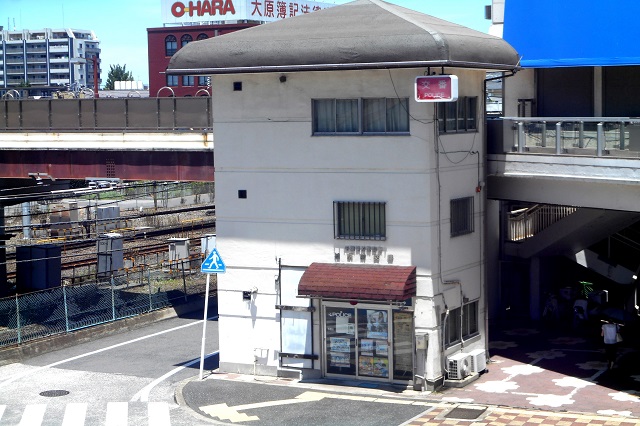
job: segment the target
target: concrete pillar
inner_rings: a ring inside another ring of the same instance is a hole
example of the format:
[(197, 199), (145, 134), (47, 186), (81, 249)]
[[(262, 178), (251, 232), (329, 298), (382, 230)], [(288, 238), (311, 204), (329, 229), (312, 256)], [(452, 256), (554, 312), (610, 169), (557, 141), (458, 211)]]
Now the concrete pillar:
[(529, 281), (530, 283), (530, 301), (529, 305), (530, 309), (530, 318), (535, 321), (540, 320), (541, 316), (540, 307), (540, 291), (541, 269), (541, 259), (537, 256), (530, 259)]
[(31, 223), (30, 208), (30, 202), (22, 202), (22, 215), (23, 235), (23, 239), (31, 239), (30, 228)]

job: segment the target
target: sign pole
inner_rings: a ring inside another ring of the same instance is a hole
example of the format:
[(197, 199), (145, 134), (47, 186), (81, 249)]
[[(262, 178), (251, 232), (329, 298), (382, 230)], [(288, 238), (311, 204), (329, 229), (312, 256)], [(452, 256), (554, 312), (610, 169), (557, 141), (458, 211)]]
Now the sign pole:
[(201, 352), (200, 359), (199, 380), (203, 380), (204, 357), (205, 349), (206, 327), (207, 323), (208, 307), (209, 296), (210, 286), (210, 273), (207, 273), (206, 282), (205, 300), (204, 309), (203, 328), (202, 335)]

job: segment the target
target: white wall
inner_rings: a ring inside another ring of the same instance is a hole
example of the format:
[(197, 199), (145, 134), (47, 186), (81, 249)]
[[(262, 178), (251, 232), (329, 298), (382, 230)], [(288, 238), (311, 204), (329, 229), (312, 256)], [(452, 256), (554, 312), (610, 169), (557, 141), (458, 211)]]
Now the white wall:
[[(334, 263), (334, 253), (349, 245), (384, 247), (385, 254), (393, 254), (393, 265), (417, 265), (418, 284), (415, 314), (416, 329), (430, 333), (428, 376), (433, 379), (441, 376), (440, 359), (439, 320), (445, 304), (451, 309), (460, 306), (460, 287), (439, 283), (448, 280), (460, 280), (465, 297), (474, 300), (482, 295), (481, 240), (483, 208), (482, 193), (475, 193), (478, 180), (482, 176), (483, 122), (478, 121), (479, 133), (440, 135), (439, 140), (439, 162), (435, 157), (434, 104), (416, 103), (413, 96), (414, 79), (426, 70), (415, 70), (286, 73), (286, 83), (279, 82), (280, 74), (227, 75), (214, 77), (212, 83), (214, 127), (218, 249), (227, 266), (227, 273), (218, 277), (221, 364), (244, 370), (254, 364), (254, 354), (259, 354), (257, 369), (269, 373), (277, 367), (280, 341), (275, 280), (279, 260), (284, 265), (305, 267), (314, 262)], [(312, 136), (311, 99), (327, 98), (398, 97), (410, 98), (410, 136)], [(387, 237), (385, 241), (335, 240), (333, 232), (333, 201), (386, 201)], [(451, 239), (449, 235), (449, 199), (475, 196), (475, 233)], [(444, 70), (459, 75), (460, 96), (478, 96), (481, 112), (484, 71)], [(248, 302), (242, 300), (242, 292), (257, 287), (257, 294)], [(243, 91), (233, 91), (233, 83), (242, 81)], [(320, 351), (320, 333), (316, 331), (315, 351)], [(238, 190), (247, 190), (247, 199), (238, 199)]]

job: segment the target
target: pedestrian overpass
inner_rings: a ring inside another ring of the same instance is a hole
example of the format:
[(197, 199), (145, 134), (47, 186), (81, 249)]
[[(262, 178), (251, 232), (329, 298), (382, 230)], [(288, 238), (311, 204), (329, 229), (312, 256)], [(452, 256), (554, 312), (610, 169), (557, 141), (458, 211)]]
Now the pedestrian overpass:
[(492, 278), (501, 284), (492, 290), (494, 306), (528, 312), (533, 319), (539, 318), (543, 294), (574, 285), (580, 280), (598, 282), (598, 287), (608, 291), (609, 302), (638, 315), (637, 279), (640, 271), (640, 120), (628, 117), (511, 117), (491, 120), (487, 124), (487, 172), (486, 183), (488, 203), (487, 227), (489, 234), (499, 235), (489, 254), (500, 266)]

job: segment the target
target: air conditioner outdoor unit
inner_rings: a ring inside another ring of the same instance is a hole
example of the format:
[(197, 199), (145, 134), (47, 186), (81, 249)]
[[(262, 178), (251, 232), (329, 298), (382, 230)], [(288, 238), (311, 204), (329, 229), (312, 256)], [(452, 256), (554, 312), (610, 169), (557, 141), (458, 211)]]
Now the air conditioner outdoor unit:
[(483, 372), (486, 368), (486, 354), (484, 349), (476, 349), (469, 352), (471, 360), (471, 373), (478, 373)]
[(465, 353), (459, 353), (448, 357), (447, 361), (449, 373), (448, 374), (449, 379), (456, 380), (462, 380), (471, 373), (471, 358), (469, 354)]

